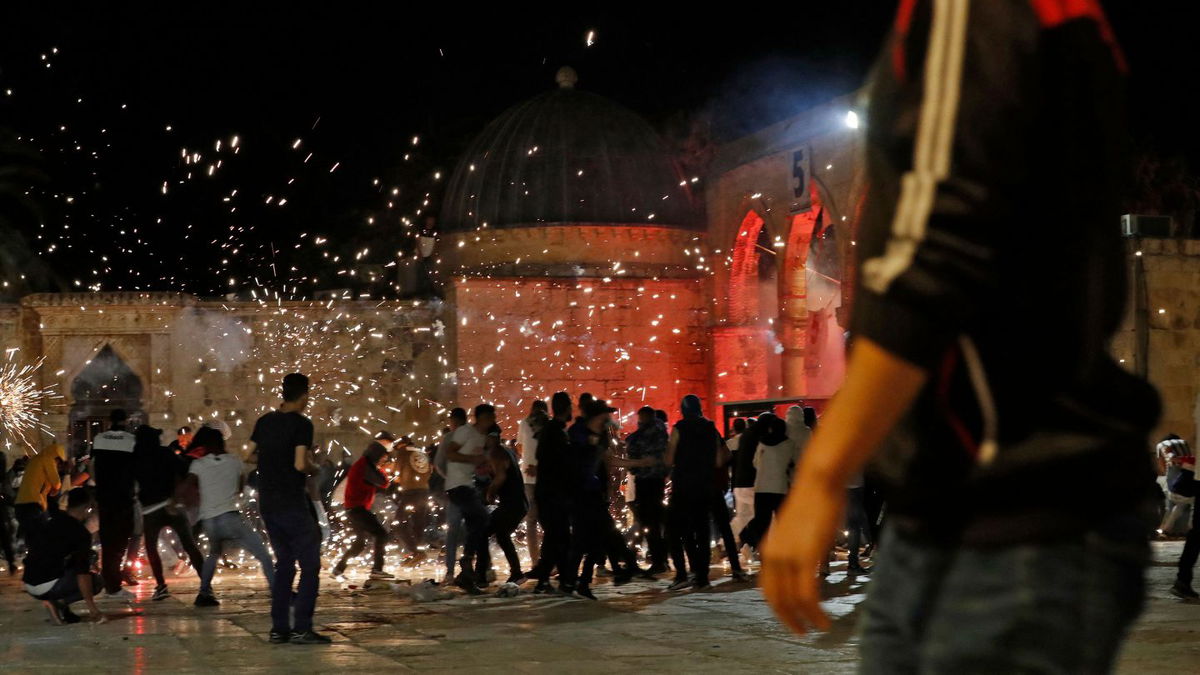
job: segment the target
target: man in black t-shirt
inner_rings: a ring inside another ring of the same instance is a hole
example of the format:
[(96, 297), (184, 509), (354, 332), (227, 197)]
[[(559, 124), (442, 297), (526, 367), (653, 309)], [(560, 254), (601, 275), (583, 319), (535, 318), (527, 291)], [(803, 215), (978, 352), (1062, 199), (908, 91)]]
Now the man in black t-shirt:
[[(270, 643), (326, 644), (331, 642), (330, 638), (312, 631), (312, 621), (319, 585), (321, 531), (305, 489), (306, 477), (319, 473), (311, 449), (313, 442), (313, 423), (301, 413), (308, 404), (309, 382), (305, 375), (294, 373), (284, 377), (282, 385), (283, 402), (278, 410), (265, 414), (257, 420), (251, 436), (252, 445), (250, 462), (258, 465), (260, 511), (276, 556), (275, 581), (272, 587), (272, 629), (269, 636)], [(294, 626), (292, 619), (292, 587), (298, 563), (300, 568), (300, 577), (294, 604)]]
[(92, 499), (87, 490), (74, 490), (69, 493), (67, 512), (51, 511), (47, 516), (44, 526), (28, 533), (29, 550), (24, 562), (23, 582), (26, 592), (44, 603), (54, 624), (77, 623), (81, 619), (70, 611), (69, 604), (83, 600), (89, 608), (88, 619), (94, 622), (102, 622), (104, 617), (95, 604), (94, 592), (102, 586), (100, 575), (91, 572), (92, 560), (91, 535), (82, 522), (89, 516)]

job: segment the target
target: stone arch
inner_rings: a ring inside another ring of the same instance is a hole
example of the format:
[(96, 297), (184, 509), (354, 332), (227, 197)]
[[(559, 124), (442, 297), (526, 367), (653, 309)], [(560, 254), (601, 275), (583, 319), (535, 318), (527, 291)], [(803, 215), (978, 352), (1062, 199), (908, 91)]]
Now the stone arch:
[(145, 382), (107, 341), (70, 376), (68, 391), (69, 395), (68, 432), (73, 446), (77, 449), (83, 444), (89, 442), (96, 432), (103, 428), (104, 421), (111, 411), (118, 408), (125, 409), (132, 419), (142, 416), (144, 408)]

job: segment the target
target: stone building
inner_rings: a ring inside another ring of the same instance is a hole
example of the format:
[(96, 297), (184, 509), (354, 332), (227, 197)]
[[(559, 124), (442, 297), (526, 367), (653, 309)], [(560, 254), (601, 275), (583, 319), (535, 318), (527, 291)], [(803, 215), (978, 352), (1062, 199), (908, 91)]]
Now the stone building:
[[(53, 387), (62, 396), (44, 420), (50, 430), (77, 447), (89, 440), (113, 408), (124, 408), (134, 418), (167, 430), (217, 419), (231, 426), (234, 444), (245, 444), (255, 417), (278, 401), (278, 384), (283, 374), (299, 369), (311, 374), (313, 389), (311, 409), (320, 446), (357, 453), (367, 434), (381, 428), (422, 436), (436, 430), (437, 401), (444, 399), (450, 379), (444, 368), (444, 334), (433, 310), (418, 303), (205, 301), (178, 293), (56, 293), (27, 296), (19, 306), (0, 307), (0, 344), (18, 348), (25, 362), (43, 360), (39, 373), (42, 387)], [(22, 452), (6, 437), (9, 452)]]

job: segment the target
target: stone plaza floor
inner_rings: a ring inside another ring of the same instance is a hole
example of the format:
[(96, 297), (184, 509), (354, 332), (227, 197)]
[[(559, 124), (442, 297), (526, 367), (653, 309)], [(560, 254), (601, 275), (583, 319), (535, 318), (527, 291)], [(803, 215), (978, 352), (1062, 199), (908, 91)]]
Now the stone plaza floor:
[[(331, 646), (272, 645), (267, 642), (269, 598), (260, 575), (249, 569), (222, 574), (216, 589), (223, 605), (215, 609), (194, 609), (195, 575), (169, 580), (174, 596), (151, 603), (152, 580), (134, 588), (142, 602), (134, 607), (105, 605), (110, 621), (101, 625), (51, 626), (40, 604), (25, 595), (16, 579), (0, 579), (0, 672), (215, 673), (219, 672), (352, 673), (439, 671), (466, 673), (833, 673), (854, 671), (856, 662), (855, 609), (865, 596), (865, 579), (848, 581), (839, 564), (830, 578), (827, 608), (835, 618), (833, 630), (821, 635), (794, 636), (777, 624), (754, 584), (719, 581), (710, 591), (665, 593), (666, 582), (636, 581), (618, 588), (602, 580), (594, 589), (600, 601), (531, 595), (528, 584), (517, 598), (467, 597), (456, 593), (449, 599), (421, 603), (388, 587), (364, 591), (352, 580), (341, 584), (324, 576), (317, 611), (317, 625), (335, 639)], [(1196, 672), (1200, 659), (1200, 604), (1181, 603), (1167, 594), (1181, 542), (1156, 543), (1146, 610), (1126, 646), (1118, 671), (1127, 673)]]

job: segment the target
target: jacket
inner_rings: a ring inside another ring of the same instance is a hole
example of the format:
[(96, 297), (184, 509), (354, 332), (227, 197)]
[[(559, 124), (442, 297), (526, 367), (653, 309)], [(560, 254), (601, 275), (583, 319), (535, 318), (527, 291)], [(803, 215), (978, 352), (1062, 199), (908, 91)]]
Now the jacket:
[(1021, 542), (1089, 530), (1105, 520), (1135, 512), (1153, 478), (1146, 436), (1160, 414), (1157, 395), (1147, 383), (1117, 366), (1107, 349), (1123, 315), (1127, 287), (1123, 246), (1118, 229), (1119, 199), (1126, 172), (1122, 57), (1097, 0), (905, 0), (900, 6), (890, 41), (871, 76), (864, 142), (869, 192), (854, 241), (857, 254), (851, 332), (929, 373), (927, 385), (877, 457), (874, 469), (887, 488), (890, 514), (899, 527), (969, 543)]
[(66, 460), (66, 454), (63, 446), (56, 443), (45, 447), (27, 462), (14, 504), (39, 504), (43, 510), (47, 508), (47, 497), (61, 489), (62, 483), (56, 460)]

